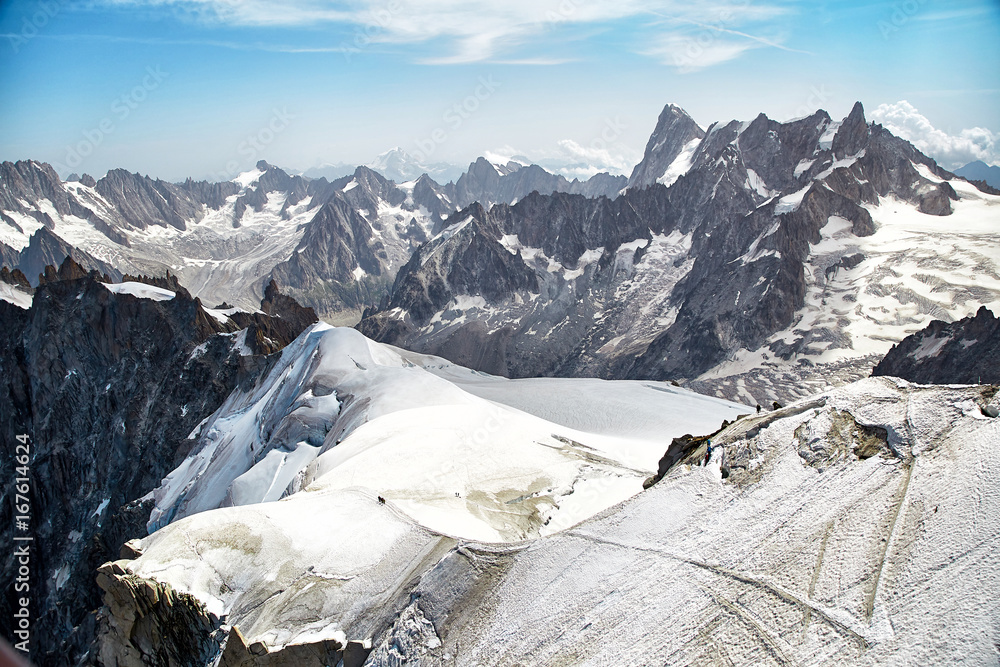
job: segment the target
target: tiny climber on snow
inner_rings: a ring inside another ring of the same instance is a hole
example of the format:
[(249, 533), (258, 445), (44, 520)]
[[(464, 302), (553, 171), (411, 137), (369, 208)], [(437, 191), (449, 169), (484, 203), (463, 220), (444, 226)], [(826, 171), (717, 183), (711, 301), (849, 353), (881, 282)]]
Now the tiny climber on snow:
[(707, 443), (706, 453), (703, 465), (707, 466), (710, 460), (712, 452), (712, 445), (711, 440), (708, 440)]

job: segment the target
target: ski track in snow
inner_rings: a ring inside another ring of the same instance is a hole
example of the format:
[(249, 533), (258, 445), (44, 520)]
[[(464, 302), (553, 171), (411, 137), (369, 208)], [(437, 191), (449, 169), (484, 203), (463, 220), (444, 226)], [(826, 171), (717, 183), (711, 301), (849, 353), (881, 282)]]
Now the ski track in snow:
[[(421, 430), (421, 407), (404, 410), (406, 424), (374, 418), (316, 460), (331, 456), (313, 483), (282, 501), (198, 512), (144, 539), (145, 555), (127, 564), (130, 571), (192, 593), (250, 637), (274, 647), (338, 636), (377, 641), (369, 664), (380, 666), (418, 658), (426, 665), (578, 664), (583, 665), (709, 664), (848, 665), (987, 663), (995, 658), (994, 635), (1000, 604), (993, 592), (1000, 583), (1000, 458), (1000, 420), (984, 418), (976, 406), (979, 387), (922, 387), (889, 378), (871, 378), (773, 412), (742, 418), (717, 436), (709, 466), (679, 465), (649, 491), (627, 498), (560, 532), (509, 545), (491, 544), (426, 528), (441, 515), (417, 512), (385, 485), (395, 483), (376, 459), (394, 459), (407, 477), (419, 476), (419, 457), (434, 456), (427, 447), (408, 459), (403, 444), (387, 449), (379, 429)], [(452, 383), (513, 386), (427, 357), (400, 358), (390, 348), (370, 344), (367, 356), (357, 335), (326, 329), (312, 334), (338, 350), (351, 349), (341, 368), (379, 364), (420, 374), (434, 366), (440, 382), (458, 393), (432, 409), (431, 426), (461, 432), (462, 409), (482, 405)], [(887, 438), (863, 461), (853, 453), (859, 442), (844, 426), (856, 423), (883, 428)], [(517, 418), (500, 432), (507, 438), (534, 422)], [(319, 373), (334, 360), (299, 352)], [(502, 477), (514, 476), (523, 459), (503, 460)], [(379, 479), (379, 489), (355, 484), (368, 473)], [(371, 453), (365, 465), (351, 470), (350, 461)], [(576, 409), (566, 408), (562, 420), (579, 420)], [(733, 474), (721, 479), (723, 457)], [(414, 633), (400, 644), (394, 632)], [(474, 473), (472, 460), (458, 467)]]

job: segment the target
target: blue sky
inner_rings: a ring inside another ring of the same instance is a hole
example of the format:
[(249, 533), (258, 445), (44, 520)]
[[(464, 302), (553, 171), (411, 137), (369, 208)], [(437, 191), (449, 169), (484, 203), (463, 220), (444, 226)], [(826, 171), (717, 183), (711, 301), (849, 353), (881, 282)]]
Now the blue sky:
[(0, 3), (0, 160), (36, 159), (98, 176), (114, 166), (174, 180), (189, 176), (220, 179), (261, 159), (297, 170), (325, 163), (363, 163), (395, 145), (428, 161), (467, 163), (482, 153), (494, 157), (518, 153), (539, 161), (586, 164), (626, 172), (638, 160), (662, 107), (670, 101), (684, 107), (703, 127), (716, 120), (749, 119), (761, 112), (782, 120), (823, 108), (840, 118), (860, 99), (871, 118), (881, 121), (951, 167), (978, 158), (996, 164), (1000, 146), (1000, 5), (996, 0), (908, 0), (897, 2), (738, 0), (692, 4), (669, 0), (508, 0), (504, 2), (437, 0), (87, 0), (14, 0)]

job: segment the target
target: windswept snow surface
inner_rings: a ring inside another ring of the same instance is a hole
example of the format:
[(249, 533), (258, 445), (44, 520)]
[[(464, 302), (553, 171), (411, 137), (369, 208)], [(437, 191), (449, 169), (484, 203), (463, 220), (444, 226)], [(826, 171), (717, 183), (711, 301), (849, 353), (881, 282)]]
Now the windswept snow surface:
[(33, 300), (33, 296), (6, 283), (0, 281), (0, 300), (8, 302), (22, 309), (30, 309)]
[(464, 369), (439, 358), (415, 355), (370, 341), (355, 330), (318, 323), (285, 348), (272, 370), (253, 387), (233, 393), (218, 411), (190, 435), (198, 440), (190, 456), (150, 495), (155, 504), (145, 545), (151, 556), (135, 562), (136, 573), (168, 583), (203, 600), (209, 610), (238, 624), (248, 639), (274, 646), (342, 636), (372, 638), (375, 628), (364, 606), (387, 607), (419, 568), (431, 567), (460, 539), (488, 543), (516, 543), (565, 530), (640, 492), (672, 438), (688, 432), (707, 433), (750, 409), (657, 383), (584, 381), (511, 381)]
[[(387, 633), (367, 664), (381, 667), (419, 658), (421, 665), (612, 665), (842, 665), (995, 664), (1000, 612), (1000, 549), (1000, 420), (984, 418), (976, 405), (980, 388), (923, 388), (881, 377), (857, 383), (768, 415), (741, 420), (716, 439), (716, 452), (708, 467), (680, 465), (652, 489), (581, 525), (512, 553), (454, 552), (423, 579), (397, 626)], [(417, 612), (439, 633), (400, 651), (403, 618)], [(888, 437), (861, 459), (855, 422), (885, 429)], [(733, 475), (723, 481), (720, 470), (723, 451)]]
[(288, 644), (331, 639), (370, 639), (377, 630), (370, 610), (397, 606), (407, 582), (453, 547), (455, 541), (435, 535), (390, 507), (379, 503), (374, 495), (358, 488), (344, 491), (299, 493), (293, 502), (260, 504), (201, 513), (157, 532), (142, 542), (150, 556), (133, 563), (137, 575), (171, 584), (175, 589), (196, 595), (210, 613), (227, 617), (251, 642), (264, 641), (272, 650)]
[(108, 290), (116, 294), (126, 294), (141, 298), (150, 299), (156, 301), (168, 301), (174, 299), (176, 295), (175, 292), (143, 283), (133, 282), (125, 282), (112, 284), (100, 283)]
[[(250, 392), (235, 392), (199, 432), (194, 453), (169, 475), (153, 494), (156, 504), (148, 525), (153, 530), (182, 517), (219, 507), (272, 501), (306, 487), (325, 490), (361, 488), (381, 496), (420, 524), (444, 534), (490, 542), (519, 541), (568, 527), (639, 491), (674, 436), (710, 432), (749, 409), (740, 405), (693, 394), (662, 383), (608, 382), (593, 380), (508, 380), (470, 371), (437, 358), (420, 356), (375, 343), (355, 331), (316, 324), (285, 349), (276, 367)], [(581, 502), (574, 496), (580, 488), (597, 484), (602, 490), (600, 498)]]
[[(373, 372), (398, 383), (405, 373), (425, 376), (421, 401), (433, 392), (439, 404), (387, 413), (373, 407), (373, 417), (316, 460), (314, 483), (280, 502), (212, 510), (173, 523), (143, 540), (143, 556), (121, 563), (131, 574), (164, 582), (195, 596), (249, 639), (277, 647), (327, 638), (374, 640), (367, 665), (544, 665), (759, 664), (763, 665), (992, 664), (996, 656), (1000, 569), (1000, 419), (988, 419), (979, 408), (991, 392), (982, 387), (921, 387), (891, 378), (870, 378), (772, 412), (742, 418), (714, 438), (716, 450), (708, 466), (678, 464), (654, 487), (559, 533), (517, 544), (489, 544), (443, 536), (421, 524), (447, 514), (453, 528), (463, 528), (458, 509), (398, 488), (378, 491), (355, 483), (368, 474), (398, 485), (406, 474), (421, 481), (437, 446), (425, 439), (430, 421), (451, 452), (475, 410), (499, 409), (445, 381), (428, 373), (432, 359), (404, 360), (389, 348), (370, 343), (351, 331), (315, 327), (294, 357), (312, 368), (316, 379), (340, 377), (337, 394), (360, 423), (366, 408), (349, 406), (349, 384)], [(454, 465), (489, 489), (483, 468), (492, 467), (492, 478), (517, 486), (532, 476), (523, 472), (534, 463), (553, 463), (530, 445), (536, 420), (500, 407), (502, 413), (484, 448), (463, 440), (473, 457), (454, 458)], [(574, 496), (592, 512), (605, 501), (607, 490), (595, 475)], [(445, 468), (434, 482), (445, 501), (457, 477)], [(274, 369), (288, 386), (297, 382), (289, 357)], [(439, 373), (463, 381), (461, 369), (438, 368)], [(418, 403), (403, 386), (403, 404)], [(393, 458), (406, 473), (392, 476)], [(560, 475), (568, 462), (560, 462), (550, 475)], [(411, 502), (433, 510), (414, 513)], [(349, 464), (368, 453), (363, 467)], [(470, 527), (478, 512), (465, 510)], [(538, 391), (541, 403), (557, 402)]]

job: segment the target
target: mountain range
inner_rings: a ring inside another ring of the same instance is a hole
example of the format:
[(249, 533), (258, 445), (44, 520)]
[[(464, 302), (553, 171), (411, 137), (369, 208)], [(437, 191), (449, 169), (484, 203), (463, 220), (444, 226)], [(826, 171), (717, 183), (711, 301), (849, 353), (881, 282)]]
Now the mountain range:
[[(765, 403), (810, 394), (831, 379), (856, 380), (896, 342), (935, 319), (954, 320), (973, 314), (979, 306), (1000, 307), (994, 228), (999, 200), (990, 188), (970, 185), (877, 124), (868, 124), (859, 103), (845, 119), (835, 122), (825, 111), (787, 124), (760, 117), (701, 128), (683, 109), (669, 104), (660, 116), (641, 160), (629, 178), (598, 174), (585, 182), (570, 181), (534, 165), (476, 160), (456, 181), (440, 184), (425, 174), (400, 184), (365, 166), (333, 181), (290, 175), (265, 162), (228, 183), (168, 183), (116, 169), (102, 178), (61, 182), (49, 166), (29, 161), (1, 165), (0, 252), (3, 262), (34, 280), (41, 268), (71, 254), (82, 266), (110, 276), (172, 273), (204, 301), (253, 309), (270, 279), (332, 324), (356, 324), (368, 336), (505, 376), (528, 377), (541, 375), (668, 379), (733, 399)], [(396, 149), (379, 159), (413, 177), (412, 160)]]
[(1000, 189), (1000, 167), (988, 165), (981, 161), (975, 161), (956, 170), (955, 173), (971, 181), (980, 181), (996, 189)]
[[(701, 127), (680, 107), (667, 104), (632, 175), (575, 181), (514, 159), (497, 165), (482, 157), (448, 183), (405, 171), (405, 155), (387, 155), (382, 170), (398, 169), (399, 182), (366, 165), (332, 178), (297, 175), (263, 162), (231, 181), (170, 183), (121, 170), (61, 180), (49, 165), (31, 161), (0, 163), (0, 421), (5, 449), (0, 476), (30, 475), (31, 516), (16, 523), (13, 484), (0, 490), (0, 533), (8, 543), (31, 532), (31, 657), (39, 665), (251, 667), (264, 665), (775, 664), (987, 663), (995, 658), (1000, 526), (1000, 393), (994, 383), (1000, 301), (1000, 194), (951, 173), (874, 122), (859, 104), (841, 121), (822, 111), (784, 124), (765, 117)], [(16, 639), (16, 596), (0, 600), (4, 637)], [(17, 443), (31, 441), (30, 466), (15, 468)], [(3, 560), (7, 583), (21, 565), (10, 549)]]
[(397, 271), (419, 244), (427, 240), (444, 215), (476, 200), (512, 202), (534, 191), (572, 190), (592, 195), (617, 194), (626, 179), (600, 175), (584, 183), (567, 181), (536, 167), (497, 167), (480, 158), (455, 183), (440, 185), (425, 175), (398, 185), (365, 166), (332, 182), (292, 175), (265, 162), (228, 183), (188, 182), (174, 184), (115, 169), (97, 181), (87, 175), (63, 183), (49, 165), (28, 161), (0, 164), (0, 180), (4, 185), (0, 211), (0, 261), (10, 268), (20, 268), (33, 282), (42, 268), (71, 255), (82, 265), (108, 275), (173, 273), (199, 297), (213, 303), (227, 302), (250, 309), (260, 298), (267, 282), (277, 277), (285, 289), (333, 321), (356, 321), (365, 306), (379, 302)]
[(811, 394), (832, 382), (859, 379), (896, 342), (935, 319), (952, 320), (973, 314), (981, 306), (1000, 307), (1000, 258), (995, 241), (1000, 198), (940, 168), (935, 162), (876, 124), (867, 123), (859, 103), (845, 119), (836, 122), (823, 111), (791, 123), (777, 123), (762, 115), (749, 122), (718, 123), (703, 131), (681, 108), (667, 106), (621, 197), (590, 199), (569, 194), (531, 195), (513, 205), (471, 206), (453, 215), (398, 273), (388, 298), (367, 312), (357, 328), (374, 339), (433, 354), (493, 373), (516, 377), (544, 375), (675, 380), (730, 399), (765, 404)]

